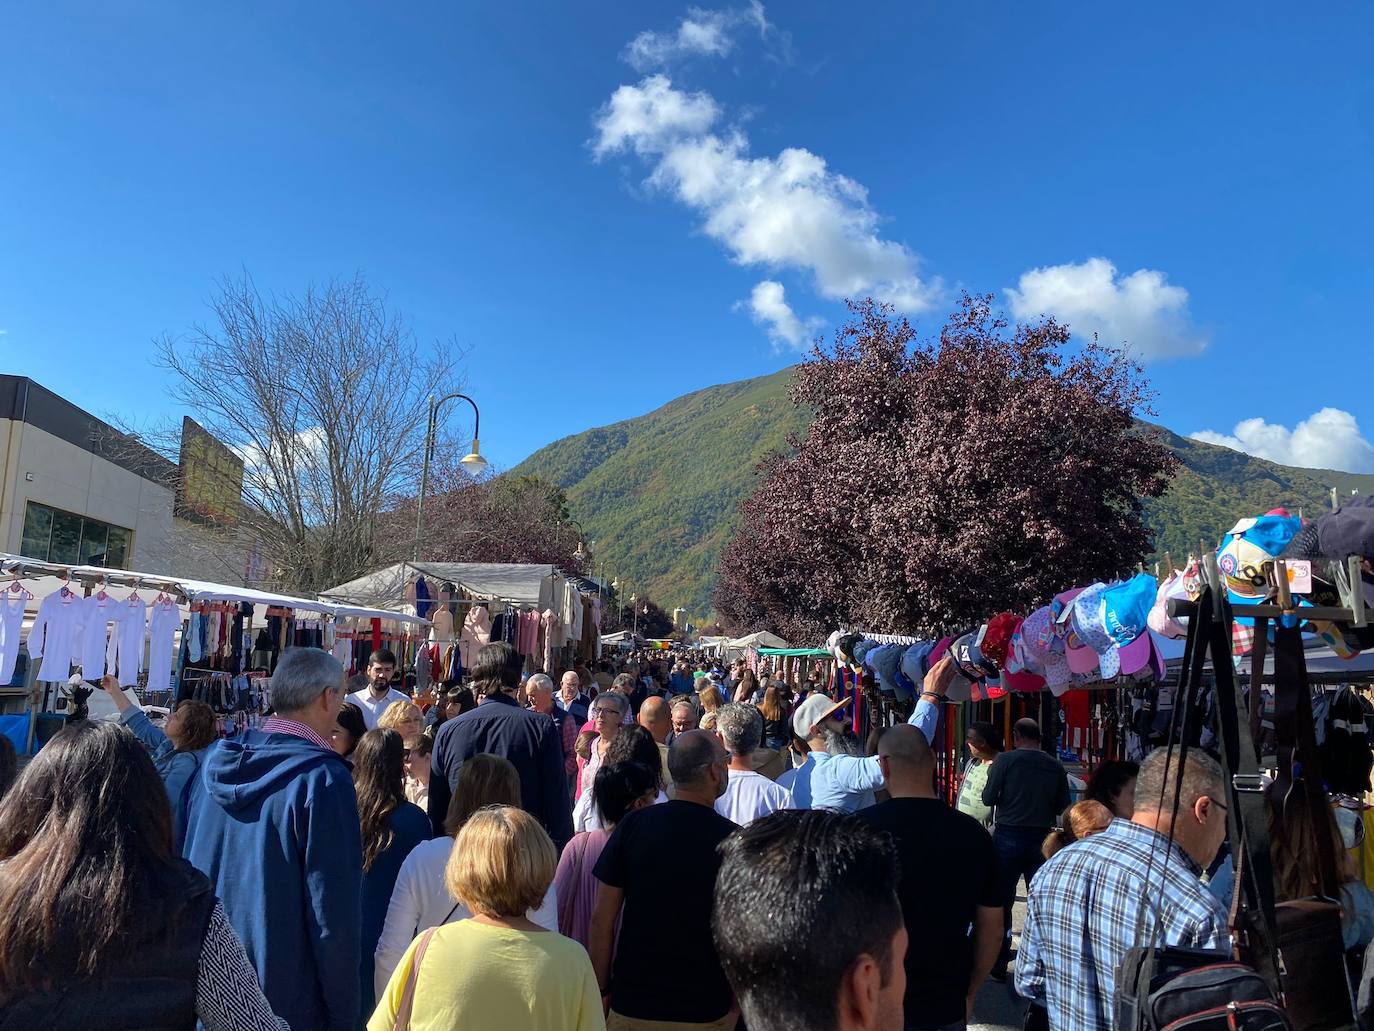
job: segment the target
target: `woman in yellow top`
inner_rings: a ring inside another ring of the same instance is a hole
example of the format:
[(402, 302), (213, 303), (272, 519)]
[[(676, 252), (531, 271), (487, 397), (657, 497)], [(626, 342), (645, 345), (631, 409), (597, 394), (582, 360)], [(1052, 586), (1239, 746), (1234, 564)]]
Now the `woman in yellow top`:
[[(451, 1031), (488, 1028), (503, 1031), (605, 1031), (602, 1003), (588, 954), (578, 942), (533, 923), (523, 915), (540, 904), (553, 878), (558, 858), (552, 842), (537, 820), (517, 807), (501, 806), (475, 812), (458, 835), (444, 876), (450, 892), (476, 915), (469, 919), (425, 931), (409, 946), (368, 1024), (368, 1031), (393, 1031), (410, 981), (414, 977), (411, 1031)], [(428, 935), (429, 939), (417, 971), (414, 957)]]

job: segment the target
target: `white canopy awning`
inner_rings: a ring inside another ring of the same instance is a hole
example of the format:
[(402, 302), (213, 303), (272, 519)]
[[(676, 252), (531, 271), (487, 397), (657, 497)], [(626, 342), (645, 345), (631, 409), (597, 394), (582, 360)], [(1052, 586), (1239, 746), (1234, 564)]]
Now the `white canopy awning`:
[(561, 578), (558, 568), (551, 564), (501, 563), (399, 562), (321, 592), (322, 596), (331, 601), (392, 608), (408, 604), (405, 585), (418, 574), (424, 574), (433, 598), (440, 582), (451, 582), (473, 597), (542, 609), (553, 606), (555, 582)]
[(307, 598), (227, 584), (142, 573), (132, 570), (42, 562), (0, 552), (0, 568), (6, 573), (17, 573), (36, 584), (38, 597), (57, 589), (65, 575), (77, 580), (101, 581), (130, 587), (141, 586), (177, 593), (188, 601), (225, 601), (286, 608), (323, 615), (381, 619), (412, 623), (428, 623), (416, 616), (386, 609), (342, 604), (327, 600)]

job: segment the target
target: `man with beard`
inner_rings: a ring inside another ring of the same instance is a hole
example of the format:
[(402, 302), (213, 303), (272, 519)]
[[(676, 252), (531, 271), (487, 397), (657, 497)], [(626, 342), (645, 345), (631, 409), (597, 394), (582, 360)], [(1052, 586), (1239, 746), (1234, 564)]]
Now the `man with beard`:
[[(874, 792), (886, 786), (877, 756), (863, 757), (859, 743), (838, 715), (853, 698), (835, 702), (822, 694), (812, 694), (793, 711), (792, 731), (809, 749), (807, 760), (799, 767), (780, 776), (776, 783), (790, 791), (796, 808), (830, 809), (851, 813), (875, 804)], [(908, 722), (920, 730), (929, 743), (933, 738), (939, 714), (939, 705), (955, 673), (952, 661), (946, 656), (927, 673), (920, 698)]]

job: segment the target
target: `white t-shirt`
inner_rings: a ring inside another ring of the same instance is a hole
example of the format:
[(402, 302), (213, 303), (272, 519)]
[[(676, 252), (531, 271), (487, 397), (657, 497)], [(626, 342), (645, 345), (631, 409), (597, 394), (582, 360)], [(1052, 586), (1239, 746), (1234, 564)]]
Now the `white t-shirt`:
[(393, 688), (379, 701), (373, 699), (370, 686), (348, 695), (347, 700), (358, 706), (362, 711), (365, 724), (368, 730), (376, 729), (380, 717), (390, 705), (397, 701), (410, 701), (409, 697), (397, 689)]
[(742, 771), (731, 768), (729, 772), (727, 790), (715, 803), (716, 812), (742, 826), (778, 810), (793, 807), (792, 795), (788, 790), (758, 773), (751, 771)]

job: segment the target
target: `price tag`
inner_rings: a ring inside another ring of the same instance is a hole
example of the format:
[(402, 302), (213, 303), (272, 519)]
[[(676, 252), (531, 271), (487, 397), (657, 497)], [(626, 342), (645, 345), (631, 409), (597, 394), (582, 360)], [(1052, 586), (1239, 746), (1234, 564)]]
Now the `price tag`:
[(1286, 567), (1290, 592), (1297, 594), (1310, 594), (1313, 588), (1312, 583), (1312, 572), (1310, 560), (1294, 560), (1286, 562)]

